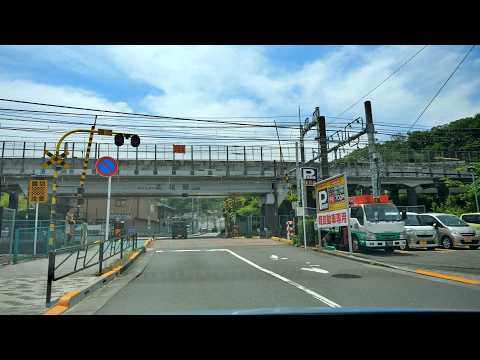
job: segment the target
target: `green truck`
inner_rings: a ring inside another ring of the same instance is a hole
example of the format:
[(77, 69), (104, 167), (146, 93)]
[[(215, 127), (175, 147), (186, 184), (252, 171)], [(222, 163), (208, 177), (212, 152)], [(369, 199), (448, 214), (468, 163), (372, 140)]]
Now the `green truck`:
[[(367, 194), (367, 196), (353, 196), (349, 198), (350, 224), (352, 243), (352, 251), (357, 252), (368, 249), (383, 249), (386, 253), (391, 253), (395, 250), (406, 245), (405, 222), (397, 207), (389, 201), (387, 197), (383, 195), (377, 198)], [(346, 227), (337, 227), (327, 231), (324, 238), (324, 245), (334, 246), (339, 249), (348, 250), (348, 236)]]

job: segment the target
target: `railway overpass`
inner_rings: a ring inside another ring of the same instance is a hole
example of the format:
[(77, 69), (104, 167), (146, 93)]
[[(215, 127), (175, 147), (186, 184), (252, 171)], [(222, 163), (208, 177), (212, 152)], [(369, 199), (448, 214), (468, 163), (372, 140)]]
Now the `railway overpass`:
[[(99, 199), (105, 199), (107, 191), (107, 181), (95, 173), (95, 160), (102, 156), (111, 156), (119, 160), (119, 172), (112, 182), (112, 198), (137, 198), (137, 209), (142, 199), (171, 196), (198, 197), (220, 197), (236, 194), (252, 193), (261, 196), (266, 217), (273, 219), (279, 206), (285, 198), (291, 184), (296, 184), (295, 172), (296, 158), (289, 148), (284, 148), (282, 158), (271, 148), (258, 147), (193, 145), (187, 147), (187, 154), (174, 154), (166, 144), (147, 144), (133, 150), (126, 147), (118, 148), (111, 144), (95, 143), (89, 160), (85, 188), (87, 202), (98, 204)], [(441, 179), (445, 177), (471, 181), (470, 174), (458, 172), (458, 167), (479, 155), (462, 153), (456, 158), (437, 157), (429, 152), (421, 157), (408, 155), (403, 162), (399, 156), (390, 161), (387, 154), (383, 154), (380, 174), (382, 190), (388, 190), (393, 200), (398, 199), (399, 192), (406, 191), (409, 205), (417, 205), (417, 194), (426, 193), (439, 194)], [(27, 193), (29, 179), (33, 176), (53, 177), (53, 168), (43, 169), (41, 165), (47, 160), (43, 151), (54, 148), (52, 143), (3, 142), (0, 163), (0, 174), (5, 192), (6, 186)], [(82, 171), (85, 143), (67, 143), (69, 169), (63, 170), (59, 179), (58, 195), (63, 203), (68, 203), (76, 193)], [(329, 174), (347, 173), (350, 191), (354, 193), (358, 191), (367, 192), (371, 184), (369, 163), (364, 159), (347, 159), (336, 159), (329, 164)], [(289, 179), (284, 177), (289, 173)]]

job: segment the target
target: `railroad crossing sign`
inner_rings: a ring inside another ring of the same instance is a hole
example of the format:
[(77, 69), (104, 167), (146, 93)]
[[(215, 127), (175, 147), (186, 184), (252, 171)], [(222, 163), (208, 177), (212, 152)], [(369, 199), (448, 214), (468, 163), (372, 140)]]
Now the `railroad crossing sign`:
[(58, 156), (46, 150), (45, 149), (45, 154), (50, 157), (50, 159), (44, 163), (43, 162), (42, 167), (47, 168), (51, 165), (53, 164), (61, 166), (68, 170), (69, 166), (66, 162), (65, 164), (65, 159), (68, 155), (69, 153), (70, 152), (66, 151)]
[(30, 179), (29, 183), (28, 194), (29, 198), (29, 202), (42, 203), (44, 203), (48, 201), (48, 180), (44, 179)]
[(95, 166), (96, 166), (97, 173), (101, 176), (106, 177), (110, 177), (116, 175), (118, 172), (118, 165), (115, 159), (111, 157), (107, 156), (98, 159)]

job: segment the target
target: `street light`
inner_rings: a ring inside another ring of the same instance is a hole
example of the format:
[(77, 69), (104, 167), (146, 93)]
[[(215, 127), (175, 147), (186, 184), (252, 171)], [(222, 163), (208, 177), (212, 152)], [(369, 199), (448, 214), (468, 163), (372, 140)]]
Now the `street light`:
[(472, 177), (472, 183), (475, 197), (477, 212), (480, 212), (479, 204), (478, 199), (477, 193), (475, 185), (474, 167), (473, 166), (469, 166), (468, 169), (471, 173)]

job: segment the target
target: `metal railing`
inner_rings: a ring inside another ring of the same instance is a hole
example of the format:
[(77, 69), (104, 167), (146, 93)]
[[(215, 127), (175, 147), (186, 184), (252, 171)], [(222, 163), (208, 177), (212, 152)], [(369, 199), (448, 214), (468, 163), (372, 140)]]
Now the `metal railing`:
[[(128, 146), (117, 147), (114, 143), (93, 142), (91, 152), (91, 159), (96, 159), (103, 156), (111, 156), (119, 160), (158, 160), (197, 161), (280, 161), (280, 152), (279, 147), (269, 146), (215, 145), (186, 145), (185, 152), (181, 154), (173, 152), (173, 144), (157, 144), (147, 143), (135, 148)], [(45, 158), (44, 151), (54, 149), (56, 144), (52, 142), (37, 142), (1, 141), (0, 146), (2, 158), (39, 159)], [(66, 142), (63, 147), (69, 151), (68, 159), (77, 159), (80, 167), (86, 151), (87, 144), (83, 142)], [(282, 146), (282, 160), (291, 162), (295, 162), (295, 146)], [(314, 147), (304, 149), (307, 160), (313, 157)]]
[[(184, 154), (173, 154), (173, 144), (157, 144), (147, 143), (135, 148), (128, 146), (117, 147), (114, 143), (93, 143), (91, 157), (93, 161), (102, 156), (111, 156), (119, 160), (128, 160), (187, 161), (221, 161), (230, 162), (273, 161), (296, 162), (295, 146), (282, 146), (282, 160), (279, 147), (273, 146), (211, 145), (186, 145)], [(480, 160), (480, 151), (460, 151), (400, 150), (394, 152), (380, 148), (379, 153), (383, 161), (390, 162), (398, 161), (404, 163), (458, 161), (472, 162)], [(0, 141), (1, 159), (45, 159), (44, 151), (54, 149), (56, 144), (51, 142)], [(66, 142), (63, 149), (68, 149), (69, 153), (67, 160), (75, 168), (81, 168), (87, 145), (85, 142)], [(349, 155), (342, 157), (340, 151), (335, 159), (331, 153), (330, 163), (349, 161), (368, 161), (368, 155), (366, 151), (353, 156)], [(305, 160), (309, 161), (316, 156), (317, 147), (305, 147)]]
[[(129, 250), (133, 251), (138, 248), (138, 235), (134, 234), (106, 240), (100, 240), (83, 244), (61, 248), (53, 250), (48, 253), (48, 263), (47, 286), (46, 303), (48, 307), (51, 302), (51, 292), (53, 282), (74, 274), (97, 265), (99, 266), (97, 275), (102, 275), (103, 269), (106, 261), (119, 254), (122, 260), (125, 252)], [(61, 260), (58, 264), (56, 260)]]

